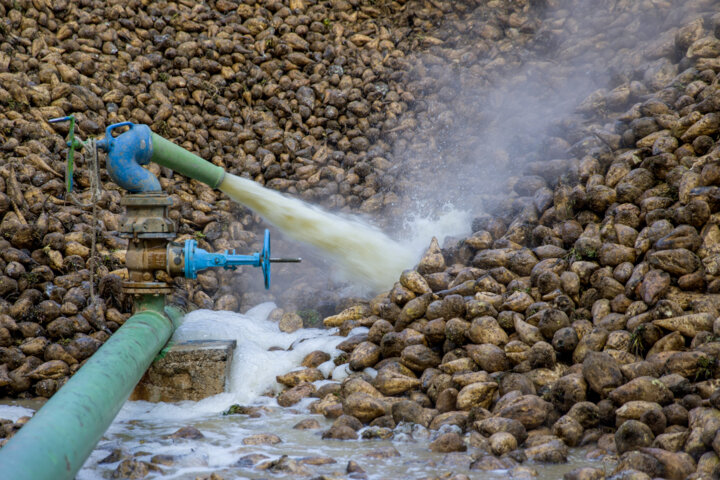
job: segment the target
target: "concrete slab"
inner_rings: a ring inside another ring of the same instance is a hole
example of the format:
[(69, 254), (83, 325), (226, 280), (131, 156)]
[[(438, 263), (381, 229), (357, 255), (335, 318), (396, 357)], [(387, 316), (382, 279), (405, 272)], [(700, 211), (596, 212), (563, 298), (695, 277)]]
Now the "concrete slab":
[(228, 382), (233, 355), (237, 343), (233, 340), (222, 340), (208, 341), (203, 340), (184, 342), (172, 345), (162, 358), (156, 359), (140, 381), (131, 395), (130, 400), (142, 400), (154, 402), (171, 402), (187, 400), (197, 401), (225, 391)]

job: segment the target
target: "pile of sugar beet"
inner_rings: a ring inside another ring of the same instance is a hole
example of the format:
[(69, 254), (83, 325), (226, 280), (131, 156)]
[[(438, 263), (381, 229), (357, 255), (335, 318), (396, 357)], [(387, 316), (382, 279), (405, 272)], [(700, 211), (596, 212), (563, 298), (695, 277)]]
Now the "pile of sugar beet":
[[(0, 267), (0, 395), (50, 397), (125, 320), (130, 306), (119, 290), (125, 244), (117, 232), (122, 192), (101, 172), (104, 188), (97, 230), (88, 207), (76, 206), (63, 195), (64, 127), (49, 127), (48, 118), (75, 113), (82, 136), (99, 135), (108, 124), (124, 120), (139, 122), (232, 172), (331, 208), (398, 218), (409, 207), (412, 191), (434, 183), (433, 161), (451, 174), (477, 146), (471, 137), (496, 128), (491, 110), (477, 114), (488, 90), (526, 80), (528, 61), (550, 85), (579, 72), (607, 68), (599, 86), (538, 139), (522, 139), (521, 151), (487, 152), (489, 165), (508, 174), (500, 188), (461, 192), (487, 201), (486, 213), (475, 218), (470, 236), (433, 244), (414, 270), (406, 271), (390, 291), (353, 306), (330, 291), (331, 304), (351, 307), (323, 321), (346, 335), (356, 327), (369, 327), (368, 333), (347, 338), (336, 361), (353, 372), (345, 379), (316, 388), (311, 382), (325, 377), (316, 367), (330, 357), (320, 351), (307, 358), (303, 369), (277, 378), (289, 388), (278, 396), (279, 404), (290, 407), (304, 397), (318, 397), (311, 410), (338, 419), (325, 436), (332, 439), (387, 438), (401, 421), (443, 431), (430, 447), (437, 452), (465, 451), (470, 469), (524, 472), (526, 462), (564, 462), (570, 447), (588, 446), (590, 456), (616, 458), (615, 478), (719, 478), (720, 231), (716, 217), (720, 206), (720, 81), (720, 21), (712, 1), (600, 1), (597, 14), (577, 15), (583, 1), (380, 1), (196, 2), (0, 0)], [(258, 218), (205, 186), (150, 165), (175, 203), (170, 211), (184, 238), (196, 237), (206, 249), (256, 250)], [(248, 271), (203, 273), (197, 283), (178, 280), (174, 299), (193, 307), (239, 310), (268, 298), (253, 290), (258, 278)], [(290, 286), (278, 296), (289, 323), (318, 289), (295, 271)], [(585, 468), (566, 478), (605, 478), (602, 469)], [(90, 171), (81, 162), (75, 179), (82, 189), (88, 187)], [(0, 422), (0, 436), (10, 437), (23, 423)], [(657, 24), (657, 35), (643, 36), (643, 21)], [(90, 270), (95, 273), (97, 298), (90, 298)], [(441, 156), (427, 155), (444, 144), (454, 144)], [(98, 256), (91, 259), (90, 249), (96, 229)]]
[[(67, 125), (46, 123), (49, 118), (75, 114), (80, 137), (101, 136), (106, 126), (123, 120), (149, 124), (154, 131), (235, 174), (316, 203), (346, 211), (371, 213), (398, 199), (392, 190), (393, 176), (387, 174), (393, 154), (386, 133), (398, 127), (400, 114), (408, 109), (415, 97), (404, 88), (405, 53), (426, 48), (440, 41), (428, 34), (448, 7), (409, 2), (309, 1), (130, 1), (0, 0), (0, 397), (50, 397), (128, 317), (133, 301), (121, 293), (127, 241), (117, 232), (123, 212), (120, 201), (125, 192), (109, 180), (100, 154), (102, 191), (96, 220), (90, 206), (77, 205), (64, 191)], [(194, 282), (157, 276), (176, 286), (171, 302), (190, 308), (243, 311), (263, 301), (274, 300), (288, 312), (290, 328), (298, 328), (296, 310), (316, 309), (308, 320), (339, 311), (346, 301), (328, 286), (326, 266), (305, 261), (299, 266), (273, 268), (274, 289), (264, 293), (258, 269), (202, 272)], [(257, 216), (203, 184), (183, 178), (169, 170), (149, 165), (174, 203), (168, 212), (179, 228), (178, 242), (192, 237), (207, 251), (234, 249), (240, 254), (260, 250), (263, 226)], [(75, 201), (90, 203), (91, 170), (79, 154), (75, 172)], [(273, 252), (294, 253), (296, 246), (274, 238)], [(496, 14), (511, 10), (501, 1), (482, 8)], [(528, 2), (516, 2), (518, 10), (530, 9)], [(11, 435), (11, 425), (0, 433)], [(95, 295), (91, 297), (91, 272)]]
[[(346, 336), (357, 327), (367, 327), (367, 333), (354, 334), (337, 347), (345, 353), (334, 360), (350, 373), (345, 379), (315, 387), (312, 382), (326, 377), (316, 368), (330, 357), (315, 352), (300, 369), (277, 378), (287, 389), (277, 397), (279, 405), (290, 406), (307, 397), (317, 397), (310, 410), (337, 420), (324, 434), (325, 439), (390, 438), (400, 422), (417, 424), (441, 433), (429, 447), (435, 452), (465, 452), (468, 468), (482, 470), (510, 469), (518, 475), (528, 474), (526, 462), (566, 462), (570, 447), (585, 446), (589, 457), (609, 460), (613, 468), (580, 468), (564, 476), (568, 479), (720, 478), (720, 263), (720, 188), (720, 149), (716, 146), (720, 124), (720, 18), (716, 15), (702, 15), (672, 30), (652, 44), (656, 61), (641, 72), (636, 64), (585, 99), (545, 144), (551, 156), (524, 164), (525, 175), (510, 178), (503, 186), (512, 192), (495, 213), (476, 217), (469, 237), (432, 244), (415, 269), (405, 271), (391, 290), (323, 320)], [(634, 61), (624, 53), (618, 64)]]

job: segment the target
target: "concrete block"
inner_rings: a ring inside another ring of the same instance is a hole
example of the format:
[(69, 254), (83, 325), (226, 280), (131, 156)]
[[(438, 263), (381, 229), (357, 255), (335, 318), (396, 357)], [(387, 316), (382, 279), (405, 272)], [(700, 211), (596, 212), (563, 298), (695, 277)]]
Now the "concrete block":
[(153, 363), (140, 381), (131, 395), (130, 400), (144, 400), (154, 402), (173, 402), (187, 400), (197, 401), (226, 391), (234, 350), (237, 343), (233, 340), (208, 340), (183, 342), (173, 345), (164, 356)]

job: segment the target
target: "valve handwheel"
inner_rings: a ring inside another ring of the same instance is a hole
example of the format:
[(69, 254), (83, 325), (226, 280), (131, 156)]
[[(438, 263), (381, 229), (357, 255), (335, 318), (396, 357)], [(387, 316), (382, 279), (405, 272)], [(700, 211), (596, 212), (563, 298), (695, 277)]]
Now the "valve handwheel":
[(270, 268), (271, 258), (270, 231), (267, 229), (265, 229), (264, 236), (263, 248), (261, 254), (261, 266), (264, 278), (265, 289), (269, 289), (271, 282), (271, 273)]
[(262, 268), (265, 288), (269, 290), (271, 282), (271, 263), (299, 263), (301, 258), (271, 258), (270, 233), (266, 228), (264, 234), (263, 248), (260, 253), (256, 253), (249, 255), (237, 255), (228, 251), (221, 253), (211, 253), (197, 247), (197, 242), (192, 239), (186, 240), (182, 252), (184, 259), (184, 273), (186, 278), (193, 279), (197, 277), (197, 273), (208, 268), (217, 267), (228, 269), (234, 269), (239, 266), (245, 265)]

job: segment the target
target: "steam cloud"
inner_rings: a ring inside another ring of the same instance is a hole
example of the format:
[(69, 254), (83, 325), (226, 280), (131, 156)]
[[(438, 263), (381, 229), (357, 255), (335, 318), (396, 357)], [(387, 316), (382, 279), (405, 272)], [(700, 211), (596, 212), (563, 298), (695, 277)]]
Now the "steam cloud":
[[(711, 2), (675, 0), (668, 8), (653, 7), (654, 3), (617, 0), (563, 0), (546, 2), (542, 9), (535, 4), (527, 13), (528, 25), (539, 27), (529, 35), (504, 24), (505, 38), (489, 42), (477, 35), (483, 20), (463, 19), (454, 22), (471, 22), (468, 31), (460, 35), (449, 33), (444, 45), (432, 48), (414, 59), (410, 86), (417, 99), (416, 107), (398, 123), (415, 123), (417, 127), (404, 130), (394, 142), (396, 170), (405, 203), (393, 215), (400, 216), (409, 208), (424, 215), (431, 213), (441, 217), (448, 204), (476, 215), (498, 209), (507, 214), (518, 208), (509, 198), (531, 195), (542, 182), (540, 178), (517, 180), (522, 175), (543, 176), (547, 187), (552, 188), (559, 178), (564, 161), (544, 166), (532, 163), (571, 158), (574, 144), (589, 139), (601, 147), (603, 142), (584, 114), (589, 113), (592, 97), (583, 106), (583, 101), (596, 89), (628, 88), (630, 92), (630, 105), (647, 93), (636, 80), (659, 90), (679, 72), (672, 61), (676, 28), (697, 17), (698, 10), (712, 11)], [(501, 67), (496, 55), (499, 49), (509, 49), (503, 56), (511, 61)], [(613, 132), (613, 119), (605, 117), (604, 131)], [(440, 35), (455, 28), (450, 22), (440, 29)], [(481, 4), (474, 15), (486, 13)], [(483, 52), (489, 50), (485, 55), (477, 56), (472, 51)], [(523, 46), (518, 38), (529, 37)]]

